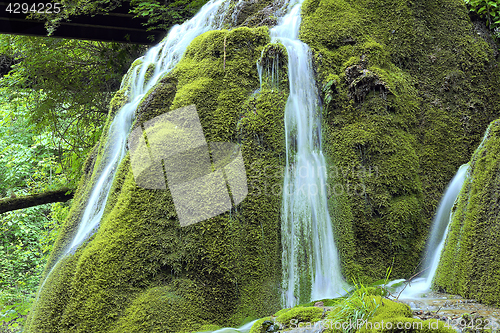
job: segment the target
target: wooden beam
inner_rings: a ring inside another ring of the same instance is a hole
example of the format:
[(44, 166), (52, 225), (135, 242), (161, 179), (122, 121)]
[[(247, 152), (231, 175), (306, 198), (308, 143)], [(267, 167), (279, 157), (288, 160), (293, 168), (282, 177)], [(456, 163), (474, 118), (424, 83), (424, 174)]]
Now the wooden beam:
[[(159, 30), (147, 31), (147, 28), (142, 24), (148, 21), (146, 19), (134, 18), (132, 14), (128, 14), (129, 8), (127, 3), (123, 7), (119, 7), (110, 13), (92, 16), (79, 16), (71, 17), (70, 21), (62, 21), (51, 37), (90, 40), (152, 45), (159, 42), (166, 35), (166, 31)], [(9, 3), (0, 1), (0, 34), (11, 34), (37, 36), (47, 36), (47, 32), (45, 28), (45, 22), (36, 20), (26, 19), (27, 14), (19, 13), (10, 13), (5, 10)]]
[(26, 208), (32, 207), (49, 203), (60, 202), (64, 202), (69, 200), (73, 198), (74, 194), (73, 190), (66, 188), (61, 189), (53, 191), (49, 191), (42, 193), (20, 197), (12, 198), (5, 198), (0, 200), (0, 214), (10, 211)]

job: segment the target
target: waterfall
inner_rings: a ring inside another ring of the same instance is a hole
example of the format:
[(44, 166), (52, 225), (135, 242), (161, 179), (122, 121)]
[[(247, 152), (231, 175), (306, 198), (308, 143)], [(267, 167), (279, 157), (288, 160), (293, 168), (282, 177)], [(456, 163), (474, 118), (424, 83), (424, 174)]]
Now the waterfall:
[[(321, 111), (318, 100), (318, 94), (313, 76), (310, 49), (298, 39), (300, 21), (301, 0), (280, 20), (280, 24), (270, 31), (272, 40), (282, 42), (288, 53), (290, 92), (285, 111), (285, 124), (287, 157), (282, 210), (283, 274), (283, 305), (290, 306), (313, 299), (338, 297), (345, 285), (340, 272), (340, 264), (333, 236), (333, 231), (327, 205), (326, 190), (326, 162), (321, 150)], [(190, 20), (181, 25), (174, 26), (164, 40), (136, 61), (124, 78), (121, 88), (126, 91), (127, 103), (116, 114), (110, 124), (106, 139), (100, 150), (101, 162), (95, 170), (91, 180), (93, 186), (74, 237), (62, 256), (72, 253), (99, 228), (115, 175), (121, 161), (126, 154), (127, 138), (131, 128), (136, 109), (149, 90), (178, 63), (191, 41), (202, 33), (222, 27), (224, 13), (229, 9), (230, 0), (211, 0)], [(272, 72), (277, 76), (278, 66)]]
[(423, 277), (417, 280), (409, 286), (403, 291), (402, 296), (410, 298), (429, 291), (438, 266), (442, 250), (443, 250), (446, 237), (453, 214), (452, 209), (465, 180), (469, 165), (464, 163), (459, 169), (449, 184), (438, 206), (437, 212), (433, 221), (432, 227), (426, 249), (426, 259), (423, 266), (427, 269)]
[[(282, 305), (288, 307), (315, 299), (333, 298), (343, 294), (344, 281), (341, 275), (338, 255), (334, 240), (332, 225), (327, 206), (326, 185), (326, 163), (321, 148), (321, 111), (312, 68), (311, 53), (309, 47), (298, 39), (301, 20), (300, 16), (302, 0), (281, 17), (278, 25), (270, 30), (272, 43), (279, 42), (285, 46), (288, 56), (289, 96), (285, 107), (286, 165), (283, 194), (281, 231), (283, 252), (282, 257), (283, 277), (282, 290)], [(270, 71), (272, 82), (277, 78), (278, 64), (273, 64)], [(259, 67), (259, 76), (263, 73), (263, 69)]]

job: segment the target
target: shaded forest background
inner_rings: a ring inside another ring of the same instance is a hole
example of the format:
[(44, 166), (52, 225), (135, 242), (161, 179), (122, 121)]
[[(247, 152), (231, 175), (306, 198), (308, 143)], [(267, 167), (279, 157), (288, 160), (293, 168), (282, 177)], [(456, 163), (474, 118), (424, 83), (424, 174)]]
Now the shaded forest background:
[[(0, 35), (0, 138), (0, 207), (5, 200), (62, 189), (73, 189), (81, 175), (81, 168), (89, 151), (93, 148), (100, 136), (107, 116), (110, 99), (119, 88), (121, 80), (132, 62), (146, 51), (146, 46), (137, 45), (23, 36)], [(61, 224), (67, 215), (71, 201), (46, 204), (0, 214), (0, 333), (20, 330), (33, 301), (42, 271)], [(148, 18), (148, 27), (152, 29), (167, 29), (173, 25), (184, 21), (196, 13), (207, 0), (154, 1), (131, 0), (132, 14)], [(101, 0), (97, 1), (62, 1), (64, 9), (59, 15), (46, 16), (48, 33), (57, 28), (59, 23), (76, 15), (91, 15), (112, 10), (123, 2), (117, 0)], [(465, 0), (473, 15), (480, 16), (498, 41), (500, 37), (500, 0)]]

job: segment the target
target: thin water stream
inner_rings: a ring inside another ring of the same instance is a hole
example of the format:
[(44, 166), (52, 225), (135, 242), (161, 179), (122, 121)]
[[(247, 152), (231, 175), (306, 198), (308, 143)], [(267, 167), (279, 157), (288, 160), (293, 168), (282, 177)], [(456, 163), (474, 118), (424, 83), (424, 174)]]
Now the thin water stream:
[[(279, 42), (285, 46), (288, 56), (289, 95), (285, 110), (286, 171), (284, 181), (282, 212), (282, 241), (283, 253), (282, 257), (283, 285), (282, 306), (289, 307), (315, 299), (332, 298), (337, 297), (344, 292), (345, 283), (340, 272), (340, 263), (334, 239), (331, 219), (328, 211), (326, 191), (326, 164), (321, 147), (321, 109), (312, 69), (311, 52), (308, 46), (298, 38), (301, 21), (301, 11), (302, 1), (298, 1), (280, 20), (279, 24), (270, 30), (272, 42)], [(270, 72), (274, 73), (278, 68), (277, 63)], [(259, 75), (264, 71), (259, 68)]]
[(441, 255), (445, 242), (452, 216), (452, 209), (465, 181), (468, 169), (468, 164), (464, 164), (459, 169), (449, 184), (438, 206), (437, 212), (433, 221), (432, 227), (426, 249), (426, 258), (424, 262), (424, 266), (426, 270), (422, 277), (416, 279), (402, 291), (401, 297), (406, 298), (417, 298), (431, 289), (432, 281), (436, 273)]

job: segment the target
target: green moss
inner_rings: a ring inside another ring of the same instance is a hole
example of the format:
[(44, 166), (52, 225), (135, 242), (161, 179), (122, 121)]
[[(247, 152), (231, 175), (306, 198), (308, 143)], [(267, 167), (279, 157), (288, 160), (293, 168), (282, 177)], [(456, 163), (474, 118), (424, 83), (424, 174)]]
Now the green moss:
[(262, 51), (262, 55), (258, 62), (258, 66), (262, 66), (262, 73), (261, 86), (270, 89), (279, 89), (282, 91), (288, 90), (288, 53), (284, 45), (278, 42), (276, 43), (270, 43), (266, 45)]
[(109, 113), (113, 115), (115, 115), (117, 111), (121, 109), (129, 100), (126, 94), (126, 90), (125, 88), (120, 90), (116, 93), (115, 94), (110, 103), (109, 109)]
[(290, 308), (284, 308), (286, 309), (282, 309), (275, 313), (274, 316), (274, 317), (278, 317), (287, 312), (292, 309)]
[(379, 321), (386, 318), (401, 317), (411, 318), (413, 316), (412, 312), (410, 308), (407, 304), (397, 302), (386, 299), (380, 296), (372, 297), (379, 306), (373, 315), (371, 321), (376, 322), (374, 321)]
[(187, 281), (176, 280), (174, 285), (152, 288), (144, 292), (132, 302), (131, 306), (128, 307), (124, 316), (120, 318), (112, 331), (118, 333), (125, 332), (136, 333), (149, 332), (181, 332), (191, 330), (201, 330), (203, 325), (207, 325), (204, 319), (203, 308), (199, 306), (203, 303), (203, 299), (196, 295), (196, 287), (193, 282)]
[(319, 321), (323, 315), (323, 309), (318, 307), (302, 307), (298, 306), (300, 307), (295, 307), (277, 317), (276, 321), (286, 326), (289, 326), (294, 323), (308, 322), (310, 323)]
[(330, 170), (328, 179), (330, 190), (329, 209), (331, 213), (344, 276), (370, 282), (384, 277), (386, 269), (394, 262), (392, 277), (409, 277), (421, 268), (415, 267), (420, 262), (431, 221), (442, 193), (459, 166), (468, 160), (486, 126), (500, 111), (500, 71), (490, 46), (482, 40), (474, 30), (462, 0), (434, 0), (420, 3), (391, 0), (376, 1), (306, 0), (303, 6), (303, 18), (300, 36), (313, 50), (317, 79), (324, 88), (323, 147)]
[(453, 293), (476, 299), (487, 304), (500, 305), (500, 265), (497, 259), (500, 254), (500, 249), (496, 235), (500, 233), (499, 224), (500, 209), (498, 204), (500, 157), (500, 121), (496, 120), (491, 123), (485, 135), (484, 140), (473, 155), (469, 165), (468, 175), (455, 206), (449, 231), (434, 282), (438, 288)]

